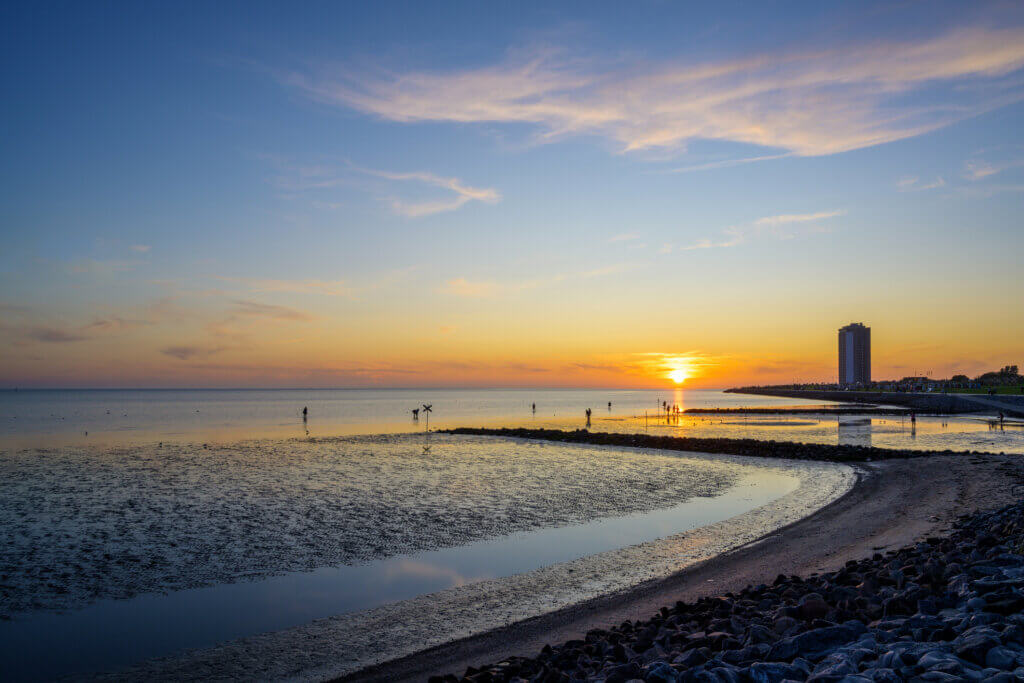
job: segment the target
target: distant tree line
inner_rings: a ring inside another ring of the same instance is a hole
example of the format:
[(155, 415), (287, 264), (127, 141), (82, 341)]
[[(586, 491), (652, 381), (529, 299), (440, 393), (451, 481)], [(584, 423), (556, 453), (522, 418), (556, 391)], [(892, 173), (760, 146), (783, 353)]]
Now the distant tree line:
[[(1007, 365), (997, 371), (986, 372), (972, 379), (964, 374), (954, 375), (948, 379), (934, 379), (927, 377), (905, 377), (898, 380), (874, 381), (866, 385), (857, 385), (856, 389), (883, 391), (947, 391), (961, 389), (983, 389), (1013, 386), (1020, 386), (1024, 392), (1024, 377), (1020, 376), (1018, 365)], [(847, 388), (834, 383), (794, 383), (781, 385), (763, 385), (739, 388), (750, 389), (829, 390)]]

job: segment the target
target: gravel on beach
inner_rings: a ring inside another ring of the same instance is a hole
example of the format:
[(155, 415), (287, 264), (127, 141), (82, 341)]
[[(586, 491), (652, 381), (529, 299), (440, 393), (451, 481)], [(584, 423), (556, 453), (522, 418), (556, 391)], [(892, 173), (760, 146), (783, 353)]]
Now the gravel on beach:
[(899, 681), (985, 681), (993, 683), (1024, 680), (1024, 502), (961, 518), (949, 534), (859, 561), (850, 561), (839, 571), (804, 578), (780, 575), (771, 583), (664, 608), (648, 621), (627, 621), (614, 628), (589, 630), (584, 639), (546, 646), (535, 658), (509, 658), (495, 664), (468, 668), (463, 675), (434, 676), (431, 683), (503, 681), (584, 681), (669, 683), (674, 682), (782, 683), (789, 681), (860, 683)]

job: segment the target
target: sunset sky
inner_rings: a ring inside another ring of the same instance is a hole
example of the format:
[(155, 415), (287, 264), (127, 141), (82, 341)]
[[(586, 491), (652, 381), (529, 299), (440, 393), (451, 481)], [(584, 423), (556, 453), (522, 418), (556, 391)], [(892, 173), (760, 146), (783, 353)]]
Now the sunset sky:
[(1024, 6), (1019, 3), (674, 3), (640, 1), (620, 3), (25, 3), (0, 9), (3, 92), (0, 179), (0, 387), (669, 386), (672, 371), (690, 387), (836, 379), (836, 329), (855, 320), (872, 326), (874, 378), (980, 372), (1024, 360)]

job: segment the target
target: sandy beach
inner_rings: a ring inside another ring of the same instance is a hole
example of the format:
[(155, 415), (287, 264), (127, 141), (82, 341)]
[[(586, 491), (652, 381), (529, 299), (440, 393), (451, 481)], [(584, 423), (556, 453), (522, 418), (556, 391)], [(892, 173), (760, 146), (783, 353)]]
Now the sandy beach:
[(772, 581), (778, 574), (807, 575), (838, 569), (847, 561), (871, 556), (875, 552), (893, 549), (945, 531), (957, 516), (1013, 502), (1012, 488), (1024, 480), (1024, 464), (1012, 456), (978, 455), (974, 456), (934, 456), (926, 459), (898, 460), (861, 464), (859, 482), (844, 496), (815, 513), (757, 541), (660, 580), (649, 581), (630, 590), (609, 595), (451, 643), (361, 671), (340, 679), (346, 681), (411, 681), (448, 673), (460, 674), (469, 666), (494, 662), (513, 655), (533, 656), (545, 645), (583, 637), (589, 629), (610, 627), (623, 621), (648, 618), (664, 606), (741, 589), (748, 585)]

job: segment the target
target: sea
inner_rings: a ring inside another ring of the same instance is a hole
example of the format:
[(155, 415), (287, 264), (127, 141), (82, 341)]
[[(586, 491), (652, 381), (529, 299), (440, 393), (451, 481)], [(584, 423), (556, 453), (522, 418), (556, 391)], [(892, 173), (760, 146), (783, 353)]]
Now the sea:
[(888, 415), (826, 415), (819, 403), (796, 415), (681, 415), (672, 408), (793, 407), (794, 400), (705, 390), (396, 389), (395, 390), (28, 390), (0, 392), (0, 524), (8, 541), (0, 548), (0, 670), (5, 680), (43, 680), (120, 672), (129, 677), (181, 678), (198, 671), (229, 678), (329, 677), (346, 674), (365, 666), (672, 573), (809, 514), (847, 491), (859, 475), (842, 465), (565, 444), (439, 433), (453, 427), (536, 427), (711, 437), (732, 437), (1024, 454), (1024, 424), (982, 416), (918, 417), (916, 423)]

